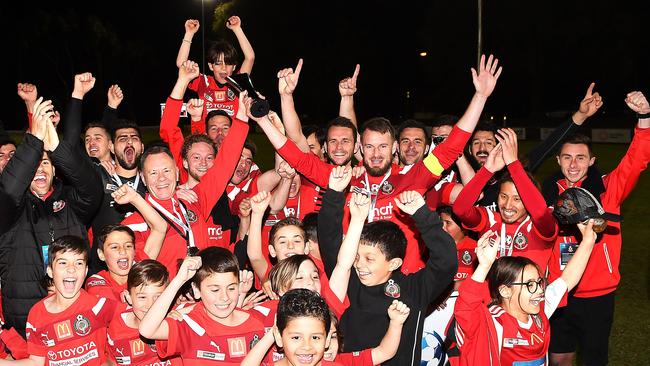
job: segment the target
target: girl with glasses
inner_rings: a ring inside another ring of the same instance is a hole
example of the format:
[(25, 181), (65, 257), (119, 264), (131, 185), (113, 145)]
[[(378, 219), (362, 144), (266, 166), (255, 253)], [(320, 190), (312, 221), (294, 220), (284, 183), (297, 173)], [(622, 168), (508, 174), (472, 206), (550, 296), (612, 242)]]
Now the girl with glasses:
[(593, 219), (587, 223), (578, 225), (583, 237), (581, 243), (566, 267), (561, 277), (546, 286), (544, 276), (533, 261), (525, 257), (511, 256), (496, 258), (499, 247), (499, 237), (494, 231), (488, 231), (478, 240), (476, 252), (479, 264), (472, 276), (461, 285), (455, 308), (456, 325), (455, 329), (457, 341), (460, 351), (460, 365), (493, 365), (534, 366), (547, 364), (546, 356), (550, 338), (549, 319), (563, 296), (577, 284), (581, 277), (588, 261), (596, 239), (596, 234), (592, 229)]

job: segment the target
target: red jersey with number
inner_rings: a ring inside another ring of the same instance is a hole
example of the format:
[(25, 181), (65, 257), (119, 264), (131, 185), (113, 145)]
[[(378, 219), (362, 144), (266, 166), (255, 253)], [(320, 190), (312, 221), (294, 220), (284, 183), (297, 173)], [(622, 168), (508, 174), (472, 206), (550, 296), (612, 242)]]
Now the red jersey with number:
[(33, 306), (29, 313), (26, 325), (27, 346), (29, 354), (45, 358), (45, 365), (52, 366), (77, 365), (101, 365), (106, 359), (105, 349), (106, 343), (106, 329), (113, 315), (115, 303), (104, 298), (98, 298), (89, 294), (82, 289), (77, 300), (65, 310), (59, 313), (50, 313), (45, 306), (45, 302), (49, 297), (40, 301)]
[(477, 262), (478, 263), (475, 251), (477, 245), (476, 241), (468, 236), (465, 236), (460, 242), (456, 244), (457, 248), (458, 269), (453, 281), (460, 281), (469, 278), (473, 273)]
[(111, 361), (118, 365), (149, 366), (160, 366), (183, 365), (182, 361), (178, 358), (168, 359), (162, 359), (158, 357), (155, 342), (141, 337), (137, 328), (131, 328), (126, 323), (126, 317), (134, 312), (128, 305), (122, 304), (116, 310), (115, 314), (109, 325), (107, 332), (107, 348)]
[(208, 112), (214, 110), (222, 110), (232, 117), (236, 115), (238, 109), (239, 101), (237, 93), (228, 87), (227, 85), (219, 86), (213, 76), (201, 74), (189, 84), (188, 88), (196, 92), (200, 99), (204, 100), (205, 104), (205, 110)]
[(338, 353), (334, 361), (344, 366), (371, 366), (375, 365), (372, 359), (372, 349), (366, 349), (358, 352), (344, 353)]
[[(248, 313), (248, 318), (240, 325), (232, 327), (218, 323), (209, 317), (203, 303), (198, 303), (190, 313), (183, 316), (183, 321), (166, 318), (169, 330), (168, 341), (156, 341), (159, 357), (180, 356), (185, 366), (200, 365), (211, 365), (234, 366), (239, 365), (250, 350), (264, 335), (264, 326), (258, 318)], [(269, 365), (269, 361), (265, 360), (261, 365)]]
[(89, 277), (86, 281), (84, 287), (89, 294), (109, 299), (119, 303), (122, 302), (122, 294), (127, 288), (127, 282), (121, 285), (112, 278), (108, 270), (103, 270)]

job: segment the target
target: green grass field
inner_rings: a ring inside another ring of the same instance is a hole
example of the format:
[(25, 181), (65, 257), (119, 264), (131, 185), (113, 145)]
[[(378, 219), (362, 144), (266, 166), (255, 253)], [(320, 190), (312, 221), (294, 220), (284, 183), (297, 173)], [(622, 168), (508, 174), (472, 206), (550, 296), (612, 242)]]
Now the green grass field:
[[(650, 271), (650, 252), (646, 247), (650, 234), (650, 224), (644, 221), (650, 217), (650, 177), (648, 173), (643, 173), (635, 189), (624, 204), (622, 212), (624, 217), (623, 230), (623, 250), (620, 269), (622, 277), (616, 296), (615, 320), (610, 339), (610, 365), (650, 365), (650, 335), (650, 289), (649, 285)], [(628, 145), (616, 144), (596, 144), (594, 148), (600, 170), (607, 173), (614, 168), (625, 153)], [(263, 170), (273, 166), (273, 149), (264, 135), (250, 133), (250, 138), (257, 144), (258, 150), (255, 160)], [(549, 159), (540, 169), (536, 177), (540, 181), (557, 169), (556, 159)], [(537, 143), (533, 141), (522, 141), (520, 145), (520, 158)], [(144, 139), (146, 143), (158, 138), (157, 131), (146, 129)]]

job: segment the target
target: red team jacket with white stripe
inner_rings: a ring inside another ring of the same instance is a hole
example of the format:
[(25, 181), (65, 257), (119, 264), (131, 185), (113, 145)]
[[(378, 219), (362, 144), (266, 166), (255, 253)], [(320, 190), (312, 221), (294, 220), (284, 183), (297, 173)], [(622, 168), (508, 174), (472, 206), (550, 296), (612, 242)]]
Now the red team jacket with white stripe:
[[(584, 298), (596, 297), (610, 293), (616, 289), (620, 279), (619, 268), (622, 242), (621, 223), (609, 221), (605, 231), (599, 235), (581, 280), (575, 288), (574, 296)], [(620, 214), (622, 204), (635, 186), (641, 174), (647, 167), (650, 160), (650, 128), (637, 128), (632, 141), (625, 155), (614, 170), (602, 178), (606, 190), (600, 197), (603, 208), (607, 213)], [(563, 242), (572, 245), (575, 250), (580, 241), (570, 233), (560, 233), (555, 244), (549, 267), (550, 271), (549, 276), (550, 281), (560, 276), (563, 268), (562, 262), (567, 262), (570, 257), (566, 252), (569, 246), (565, 245), (564, 256), (561, 251)], [(560, 194), (567, 188), (567, 182), (563, 179), (557, 182)], [(580, 182), (575, 186), (580, 186)]]

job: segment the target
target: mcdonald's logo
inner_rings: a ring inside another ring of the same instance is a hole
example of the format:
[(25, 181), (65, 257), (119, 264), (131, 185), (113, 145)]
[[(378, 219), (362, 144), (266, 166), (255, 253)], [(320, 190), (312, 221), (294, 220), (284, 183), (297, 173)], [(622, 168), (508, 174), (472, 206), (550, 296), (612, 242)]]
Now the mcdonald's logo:
[(139, 339), (135, 339), (130, 341), (131, 353), (132, 356), (138, 356), (144, 354), (145, 350), (145, 345), (143, 341)]
[(247, 354), (246, 342), (244, 337), (237, 337), (235, 338), (229, 338), (227, 339), (229, 350), (230, 357), (243, 357)]
[(61, 340), (69, 338), (73, 336), (70, 320), (65, 320), (65, 321), (59, 322), (54, 325), (56, 335), (58, 340)]

